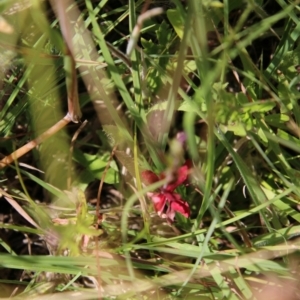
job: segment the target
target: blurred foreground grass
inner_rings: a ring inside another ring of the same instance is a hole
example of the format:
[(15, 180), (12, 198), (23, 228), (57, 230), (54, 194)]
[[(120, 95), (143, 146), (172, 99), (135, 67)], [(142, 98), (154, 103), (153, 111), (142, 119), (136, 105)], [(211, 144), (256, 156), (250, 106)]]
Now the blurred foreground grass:
[[(228, 0), (220, 1), (124, 1), (81, 1), (7, 1), (0, 2), (0, 49), (1, 73), (0, 108), (0, 153), (3, 158), (39, 136), (65, 117), (69, 118), (64, 127), (8, 166), (0, 165), (1, 198), (0, 221), (0, 297), (13, 299), (63, 297), (67, 299), (153, 299), (298, 299), (300, 214), (299, 209), (299, 83), (299, 1)], [(153, 192), (163, 199), (167, 193), (179, 196), (190, 209), (189, 217), (185, 218), (179, 208), (171, 207), (176, 216), (168, 219), (168, 206), (162, 207), (158, 215), (153, 208)], [(177, 172), (185, 162), (192, 160), (188, 184), (174, 184), (183, 175)], [(165, 13), (146, 17), (150, 10), (161, 5), (166, 9)], [(124, 53), (132, 41), (136, 42), (129, 56)], [(149, 182), (144, 182), (145, 171), (153, 177)], [(187, 143), (177, 143), (183, 135)]]

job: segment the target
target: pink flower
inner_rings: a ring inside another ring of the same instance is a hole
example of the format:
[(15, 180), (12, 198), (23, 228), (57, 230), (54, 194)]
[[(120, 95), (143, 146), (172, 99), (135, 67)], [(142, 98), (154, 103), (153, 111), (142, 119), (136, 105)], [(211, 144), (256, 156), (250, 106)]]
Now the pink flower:
[(164, 172), (158, 175), (149, 170), (142, 172), (142, 177), (145, 184), (151, 184), (163, 179), (170, 177), (170, 181), (156, 192), (151, 193), (147, 193), (148, 197), (152, 200), (155, 209), (159, 216), (168, 218), (169, 220), (173, 221), (175, 216), (175, 212), (179, 213), (186, 217), (190, 217), (190, 209), (188, 203), (183, 200), (179, 194), (174, 192), (177, 187), (187, 182), (189, 170), (191, 167), (191, 161), (186, 161), (184, 165), (180, 167), (177, 171), (172, 174), (169, 174)]

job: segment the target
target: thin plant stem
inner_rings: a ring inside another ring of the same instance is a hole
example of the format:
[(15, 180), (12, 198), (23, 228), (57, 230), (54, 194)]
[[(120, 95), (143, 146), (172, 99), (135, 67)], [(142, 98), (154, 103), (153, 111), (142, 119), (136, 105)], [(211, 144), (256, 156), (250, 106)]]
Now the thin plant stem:
[(67, 114), (67, 115), (50, 128), (35, 139), (29, 142), (9, 155), (3, 158), (0, 162), (0, 169), (5, 167), (12, 163), (13, 161), (17, 160), (40, 144), (63, 128), (69, 123), (71, 122), (71, 118), (69, 114)]

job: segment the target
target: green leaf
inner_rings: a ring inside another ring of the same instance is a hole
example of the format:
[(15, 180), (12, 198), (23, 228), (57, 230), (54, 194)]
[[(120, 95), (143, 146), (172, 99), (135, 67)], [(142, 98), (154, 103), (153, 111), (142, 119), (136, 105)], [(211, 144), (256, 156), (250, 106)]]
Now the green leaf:
[(275, 101), (270, 100), (268, 101), (258, 101), (246, 104), (243, 105), (241, 109), (242, 112), (245, 113), (260, 113), (267, 112), (273, 109), (276, 105)]
[(163, 48), (165, 48), (168, 43), (170, 43), (171, 40), (173, 36), (173, 32), (168, 24), (164, 21), (160, 24), (160, 25), (157, 31), (156, 32), (156, 36), (158, 41), (158, 45)]
[[(77, 149), (75, 149), (73, 154), (74, 160), (81, 164), (84, 168), (80, 174), (81, 182), (89, 183), (95, 179), (101, 180), (104, 171), (107, 166), (110, 157), (110, 153), (107, 153), (101, 156), (97, 154), (95, 155), (91, 155), (83, 152)], [(112, 184), (117, 183), (119, 180), (118, 171), (115, 162), (111, 162), (108, 170), (104, 179), (104, 182)]]
[(176, 10), (170, 9), (168, 10), (167, 11), (167, 15), (168, 19), (172, 25), (176, 33), (180, 39), (182, 39), (184, 30), (184, 23), (181, 16), (180, 12)]
[(277, 128), (284, 127), (284, 128), (287, 126), (282, 126), (291, 119), (290, 118), (287, 114), (272, 114), (270, 115), (264, 116), (264, 119), (266, 123)]

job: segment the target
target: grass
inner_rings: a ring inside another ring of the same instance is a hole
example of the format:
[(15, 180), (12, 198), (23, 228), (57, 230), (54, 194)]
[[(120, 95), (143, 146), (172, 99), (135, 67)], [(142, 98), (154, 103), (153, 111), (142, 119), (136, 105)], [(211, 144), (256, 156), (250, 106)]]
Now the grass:
[[(32, 1), (28, 7), (16, 7), (14, 1), (4, 1), (0, 6), (1, 63), (0, 122), (1, 155), (0, 170), (1, 217), (0, 228), (0, 297), (12, 299), (62, 297), (69, 299), (262, 299), (299, 299), (298, 279), (300, 222), (299, 203), (299, 66), (299, 1), (196, 1), (122, 1)], [(151, 10), (162, 5), (166, 11)]]

